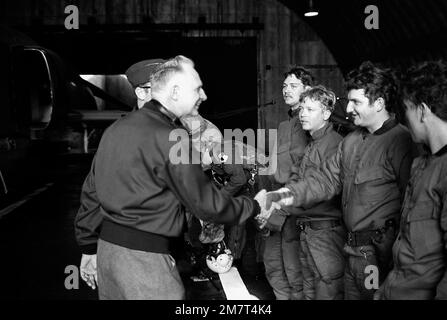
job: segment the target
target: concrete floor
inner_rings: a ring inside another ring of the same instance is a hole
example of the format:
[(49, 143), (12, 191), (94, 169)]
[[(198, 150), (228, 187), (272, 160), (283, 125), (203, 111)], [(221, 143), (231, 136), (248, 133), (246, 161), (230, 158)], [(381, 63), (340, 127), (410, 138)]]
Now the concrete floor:
[[(66, 268), (79, 265), (81, 255), (75, 242), (73, 227), (73, 221), (79, 205), (79, 195), (83, 180), (88, 171), (92, 157), (88, 155), (70, 155), (58, 158), (58, 165), (52, 169), (47, 180), (50, 184), (45, 188), (40, 187), (40, 193), (30, 197), (28, 201), (0, 218), (0, 251), (2, 255), (0, 266), (0, 273), (2, 277), (0, 281), (0, 299), (28, 299), (97, 300), (97, 292), (90, 289), (79, 278), (79, 289), (69, 289), (64, 286), (66, 282), (73, 284), (73, 272)], [(226, 299), (219, 281), (192, 282), (185, 272), (183, 276), (188, 299), (222, 300)], [(261, 299), (273, 299), (273, 294), (270, 287), (264, 277), (255, 277), (241, 272), (242, 277), (250, 292)]]

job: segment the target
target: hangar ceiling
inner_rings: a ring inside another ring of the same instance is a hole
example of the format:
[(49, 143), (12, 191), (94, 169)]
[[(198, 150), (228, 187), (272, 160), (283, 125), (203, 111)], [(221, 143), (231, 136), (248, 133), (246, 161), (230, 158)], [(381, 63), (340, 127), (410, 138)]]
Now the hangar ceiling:
[[(313, 0), (314, 7), (319, 10), (319, 16), (307, 18), (303, 16), (309, 5), (309, 0), (278, 0), (302, 17), (317, 33), (327, 45), (341, 68), (345, 72), (365, 60), (370, 60), (403, 65), (407, 65), (419, 60), (447, 58), (447, 0), (388, 0), (384, 1), (358, 0)], [(369, 4), (377, 6), (379, 14), (379, 30), (367, 30), (365, 26), (365, 19), (370, 15), (364, 11)]]

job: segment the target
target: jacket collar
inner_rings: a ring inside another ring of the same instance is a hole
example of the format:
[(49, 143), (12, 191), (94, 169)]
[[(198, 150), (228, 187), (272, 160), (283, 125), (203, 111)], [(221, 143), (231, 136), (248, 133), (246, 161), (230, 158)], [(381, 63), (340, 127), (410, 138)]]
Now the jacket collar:
[(323, 127), (316, 131), (312, 134), (310, 134), (312, 140), (315, 141), (320, 139), (328, 133), (332, 131), (333, 129), (332, 123), (331, 122), (327, 122)]
[(446, 145), (443, 147), (434, 154), (434, 156), (438, 157), (443, 155), (447, 153), (447, 145)]
[(299, 113), (299, 109), (297, 108), (294, 110), (291, 109), (291, 107), (288, 111), (289, 118), (291, 119), (296, 117), (296, 115), (297, 117)]
[(153, 99), (148, 102), (144, 104), (143, 108), (150, 110), (156, 113), (160, 114), (170, 122), (175, 125), (184, 127), (183, 126), (179, 118), (173, 113), (167, 109), (158, 101), (154, 99)]
[[(373, 133), (371, 134), (376, 135), (381, 135), (387, 132), (399, 124), (394, 114), (391, 114), (389, 119), (386, 120), (380, 128)], [(362, 131), (364, 136), (369, 134), (369, 132), (366, 128), (362, 128)]]

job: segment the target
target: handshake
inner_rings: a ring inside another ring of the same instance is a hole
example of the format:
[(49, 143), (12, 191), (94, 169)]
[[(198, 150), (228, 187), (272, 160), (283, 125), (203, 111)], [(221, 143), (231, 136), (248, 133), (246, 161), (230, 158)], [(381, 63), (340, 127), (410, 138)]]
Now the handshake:
[(283, 206), (289, 206), (293, 204), (293, 195), (288, 188), (282, 188), (275, 191), (268, 192), (264, 189), (259, 192), (254, 198), (259, 204), (261, 208), (261, 211), (255, 218), (258, 223), (259, 228), (262, 229), (264, 228), (273, 211), (279, 209)]

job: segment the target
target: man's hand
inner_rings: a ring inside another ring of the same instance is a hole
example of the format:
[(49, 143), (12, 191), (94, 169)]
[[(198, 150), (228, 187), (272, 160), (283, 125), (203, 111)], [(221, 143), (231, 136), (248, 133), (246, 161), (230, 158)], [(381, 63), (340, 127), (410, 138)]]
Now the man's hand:
[(255, 218), (258, 223), (258, 226), (261, 230), (265, 226), (272, 212), (276, 209), (280, 209), (281, 207), (280, 205), (274, 202), (269, 204), (267, 209), (266, 204), (266, 197), (268, 193), (267, 193), (265, 189), (263, 189), (253, 198), (259, 203), (261, 210), (260, 214), (258, 214)]
[(82, 254), (81, 263), (80, 265), (81, 277), (87, 284), (89, 286), (93, 289), (95, 289), (97, 285), (97, 256), (96, 254), (92, 255)]
[(293, 204), (293, 195), (291, 191), (287, 188), (284, 187), (279, 189), (275, 191), (269, 192), (265, 194), (265, 207), (268, 211), (269, 210), (271, 205), (274, 203), (280, 207), (285, 206), (289, 206)]

